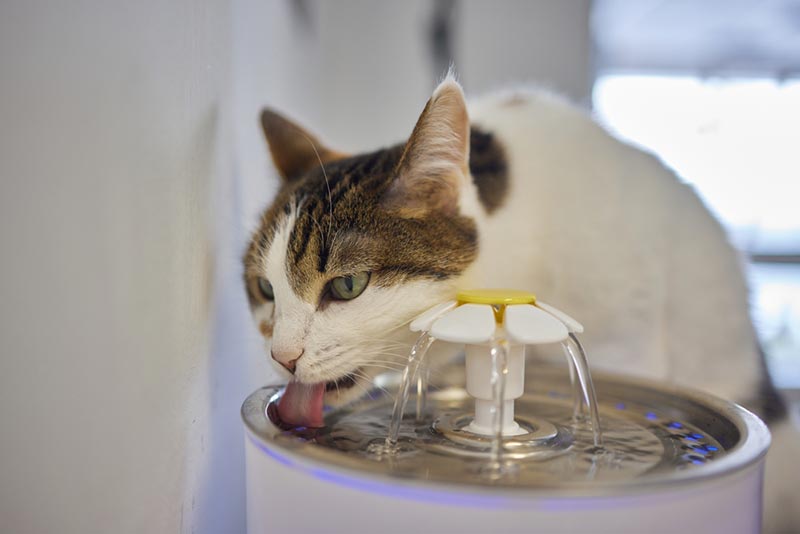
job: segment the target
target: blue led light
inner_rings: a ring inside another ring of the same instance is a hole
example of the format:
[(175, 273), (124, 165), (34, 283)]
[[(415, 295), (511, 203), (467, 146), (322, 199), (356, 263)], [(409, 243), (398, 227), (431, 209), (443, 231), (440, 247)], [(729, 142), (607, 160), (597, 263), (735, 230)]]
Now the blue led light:
[(274, 460), (292, 469), (330, 483), (360, 491), (379, 494), (390, 497), (455, 506), (493, 508), (506, 508), (520, 506), (528, 506), (528, 502), (510, 500), (502, 497), (445, 492), (422, 488), (409, 487), (373, 480), (364, 479), (324, 469), (304, 466), (268, 447), (252, 436), (248, 434), (249, 440), (261, 451)]
[(687, 437), (697, 440), (702, 439), (704, 436), (702, 434), (696, 433), (692, 433), (687, 436)]
[(618, 410), (623, 410), (627, 407), (626, 406), (624, 403), (620, 402), (616, 404), (615, 407)]
[(260, 450), (266, 454), (280, 463), (290, 467), (294, 466), (294, 462), (289, 458), (282, 455), (268, 448), (256, 439), (249, 435), (248, 436), (249, 440)]
[(674, 421), (667, 424), (667, 427), (675, 429), (679, 429), (683, 428), (683, 425), (679, 422)]
[(718, 451), (718, 449), (716, 446), (710, 445), (705, 445), (705, 449), (708, 451)]
[(305, 471), (318, 479), (341, 486), (356, 490), (375, 494), (379, 494), (389, 497), (455, 506), (493, 508), (506, 508), (514, 505), (509, 500), (499, 497), (453, 493), (384, 483), (379, 481), (358, 478), (344, 474), (317, 468), (312, 468)]
[(646, 418), (650, 420), (654, 420), (658, 419), (658, 416), (653, 412), (648, 412), (645, 416)]
[(705, 462), (701, 460), (692, 460), (692, 463), (696, 465), (701, 465)]

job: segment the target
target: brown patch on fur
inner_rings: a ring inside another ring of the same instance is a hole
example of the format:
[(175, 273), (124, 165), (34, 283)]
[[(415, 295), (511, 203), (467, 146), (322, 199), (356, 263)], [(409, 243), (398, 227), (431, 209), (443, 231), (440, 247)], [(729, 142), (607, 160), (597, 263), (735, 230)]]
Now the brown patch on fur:
[(273, 333), (274, 325), (266, 320), (262, 320), (259, 325), (259, 330), (264, 337), (272, 337)]
[(481, 201), (488, 213), (492, 213), (502, 205), (507, 195), (509, 187), (508, 174), (508, 167), (504, 149), (494, 135), (473, 127), (471, 131), (470, 143), (471, 142), (469, 167)]

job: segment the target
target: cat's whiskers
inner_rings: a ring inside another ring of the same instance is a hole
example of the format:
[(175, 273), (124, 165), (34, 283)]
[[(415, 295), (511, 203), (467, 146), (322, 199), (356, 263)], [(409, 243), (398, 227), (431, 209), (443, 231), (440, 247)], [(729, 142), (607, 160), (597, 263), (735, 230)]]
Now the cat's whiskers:
[(410, 351), (412, 347), (406, 346), (389, 346), (373, 345), (363, 347), (357, 352), (361, 353), (372, 354), (372, 355), (383, 354), (397, 357), (403, 360), (407, 359)]
[[(377, 388), (384, 392), (387, 396), (390, 395), (389, 391), (385, 388), (381, 386), (376, 385), (372, 382), (372, 378), (357, 370), (352, 373), (353, 376), (361, 378), (365, 383), (361, 383), (355, 380), (354, 385), (361, 388), (365, 394), (369, 392), (372, 388)], [(369, 387), (365, 385), (369, 383)]]
[(337, 397), (341, 395), (340, 386), (339, 388), (339, 383), (338, 381), (334, 381), (334, 384), (336, 388), (337, 396)]
[[(384, 363), (388, 363), (403, 364), (409, 357), (395, 352), (383, 351), (364, 351), (367, 353), (359, 355), (358, 360), (361, 361), (368, 361)], [(391, 356), (392, 358), (388, 359), (381, 357), (384, 356)]]
[(384, 337), (376, 338), (370, 338), (366, 337), (362, 339), (362, 344), (368, 342), (389, 345), (406, 347), (410, 348), (413, 344), (409, 342), (404, 341), (400, 341), (393, 339)]
[(410, 347), (396, 346), (367, 345), (361, 347), (355, 352), (364, 353), (369, 353), (388, 352), (391, 354), (400, 354), (400, 352), (405, 352), (410, 350)]
[(377, 339), (366, 339), (357, 345), (349, 346), (344, 348), (343, 352), (367, 352), (379, 350), (393, 349), (406, 350), (411, 350), (411, 345), (402, 343), (386, 342), (388, 341)]
[(368, 343), (384, 345), (389, 346), (405, 346), (409, 347), (412, 346), (408, 343), (391, 339), (383, 338), (363, 338), (361, 343)]
[(375, 360), (376, 362), (387, 363), (392, 363), (400, 365), (403, 365), (406, 360), (408, 359), (408, 355), (392, 351), (388, 350), (371, 350), (363, 351), (369, 353), (370, 356), (386, 356), (390, 358), (388, 359), (384, 358), (379, 360)]
[(362, 366), (382, 367), (384, 368), (394, 370), (401, 371), (407, 366), (404, 363), (391, 361), (380, 360), (378, 361), (361, 361), (358, 363)]
[(371, 342), (381, 344), (388, 346), (392, 346), (400, 348), (405, 348), (409, 349), (414, 345), (410, 343), (384, 339), (378, 338), (365, 338), (364, 342), (367, 343)]
[(415, 315), (393, 327), (389, 327), (386, 332), (392, 332), (398, 329), (408, 325), (416, 318), (416, 315)]
[[(398, 357), (396, 358), (375, 360), (371, 363), (382, 363), (395, 366), (399, 369), (402, 369), (406, 364), (406, 360), (402, 358)], [(385, 355), (388, 356), (395, 356), (390, 354)], [(360, 360), (363, 361), (365, 360)]]

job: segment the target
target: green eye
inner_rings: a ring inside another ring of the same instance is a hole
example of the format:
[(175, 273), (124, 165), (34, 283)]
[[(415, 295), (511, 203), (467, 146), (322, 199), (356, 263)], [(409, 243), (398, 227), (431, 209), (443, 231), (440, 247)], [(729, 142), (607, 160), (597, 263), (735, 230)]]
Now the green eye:
[(358, 274), (334, 278), (331, 283), (331, 292), (333, 297), (338, 300), (350, 300), (359, 296), (365, 289), (369, 281), (370, 275), (366, 271)]
[(267, 280), (263, 278), (258, 278), (258, 287), (263, 297), (268, 300), (274, 300), (274, 294), (272, 285)]

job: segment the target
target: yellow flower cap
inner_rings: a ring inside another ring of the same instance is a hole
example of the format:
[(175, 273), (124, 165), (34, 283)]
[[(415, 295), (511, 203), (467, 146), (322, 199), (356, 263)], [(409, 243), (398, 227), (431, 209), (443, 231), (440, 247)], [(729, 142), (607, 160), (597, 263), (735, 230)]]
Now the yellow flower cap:
[(499, 306), (521, 304), (536, 304), (536, 298), (533, 293), (519, 290), (509, 289), (469, 289), (458, 292), (456, 299), (460, 304), (472, 303)]

